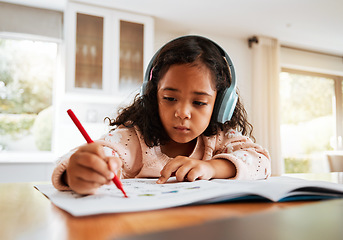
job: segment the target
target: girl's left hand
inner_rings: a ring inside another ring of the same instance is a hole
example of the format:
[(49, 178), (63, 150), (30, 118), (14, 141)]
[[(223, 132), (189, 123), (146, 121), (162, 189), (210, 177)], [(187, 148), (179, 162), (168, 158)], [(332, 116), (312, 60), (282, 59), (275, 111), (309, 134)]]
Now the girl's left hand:
[(197, 179), (202, 180), (207, 180), (213, 177), (215, 173), (215, 169), (212, 165), (210, 161), (206, 161), (194, 159), (188, 157), (182, 156), (178, 156), (173, 159), (165, 165), (161, 172), (161, 177), (157, 181), (157, 183), (161, 184), (166, 182), (174, 173), (178, 181), (183, 181), (186, 179), (193, 182)]

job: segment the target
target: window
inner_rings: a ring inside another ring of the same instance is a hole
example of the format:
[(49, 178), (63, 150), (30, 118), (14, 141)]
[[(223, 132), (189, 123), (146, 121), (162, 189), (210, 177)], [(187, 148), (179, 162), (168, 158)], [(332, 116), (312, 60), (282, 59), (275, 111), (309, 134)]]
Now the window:
[[(12, 168), (12, 162), (16, 165), (17, 171), (21, 171), (20, 165), (16, 164), (22, 162), (29, 163), (33, 162), (45, 165), (56, 159), (56, 135), (53, 131), (59, 123), (51, 118), (53, 114), (57, 115), (55, 110), (60, 101), (61, 86), (64, 82), (60, 44), (63, 40), (63, 12), (15, 4), (0, 2), (0, 44), (0, 163), (6, 162), (6, 166)], [(39, 170), (30, 169), (31, 173), (36, 176), (40, 176)], [(12, 175), (11, 171), (2, 173), (2, 179)]]
[(52, 125), (53, 113), (52, 109), (53, 91), (53, 81), (57, 64), (58, 44), (54, 42), (19, 39), (0, 38), (0, 138), (0, 152), (25, 152), (48, 151), (52, 151)]
[(281, 142), (282, 156), (284, 163), (286, 173), (303, 172), (323, 172), (328, 171), (328, 167), (325, 152), (338, 149), (341, 144), (341, 140), (342, 132), (342, 78), (335, 76), (325, 75), (287, 69), (283, 69), (280, 75), (281, 131)]

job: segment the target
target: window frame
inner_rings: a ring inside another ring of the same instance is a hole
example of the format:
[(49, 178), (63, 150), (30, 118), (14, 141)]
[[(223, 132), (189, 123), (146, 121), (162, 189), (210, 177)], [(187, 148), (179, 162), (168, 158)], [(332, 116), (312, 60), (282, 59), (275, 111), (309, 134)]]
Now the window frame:
[[(339, 151), (343, 150), (342, 142), (343, 132), (343, 80), (343, 76), (312, 71), (308, 70), (304, 70), (296, 69), (289, 67), (281, 67), (280, 73), (285, 72), (293, 74), (305, 75), (306, 76), (321, 77), (331, 79), (334, 81), (334, 98), (335, 98), (332, 109), (335, 122), (335, 125), (333, 135), (335, 140), (334, 149), (333, 151)], [(281, 161), (284, 161), (283, 157)], [(279, 143), (282, 144), (282, 141)], [(281, 128), (281, 122), (280, 125)]]
[[(328, 78), (334, 80), (334, 84), (335, 104), (333, 111), (334, 111), (335, 125), (335, 133), (334, 131), (335, 136), (334, 136), (336, 140), (343, 137), (343, 91), (342, 86), (343, 76), (340, 76), (322, 73), (302, 70), (283, 67), (280, 72), (286, 72), (296, 74), (311, 76), (316, 77), (321, 77)], [(335, 145), (334, 150), (342, 150), (343, 148), (342, 144), (339, 144), (342, 146), (336, 146)]]

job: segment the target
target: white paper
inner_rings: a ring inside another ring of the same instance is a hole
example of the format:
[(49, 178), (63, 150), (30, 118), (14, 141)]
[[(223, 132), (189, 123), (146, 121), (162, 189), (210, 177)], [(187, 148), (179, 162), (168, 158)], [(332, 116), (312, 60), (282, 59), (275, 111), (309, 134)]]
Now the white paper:
[[(75, 216), (79, 216), (108, 213), (130, 212), (151, 210), (167, 208), (197, 203), (207, 203), (233, 200), (240, 197), (257, 196), (276, 202), (285, 197), (299, 194), (328, 196), (337, 197), (343, 197), (343, 185), (328, 182), (316, 181), (308, 181), (300, 179), (287, 177), (271, 177), (267, 180), (255, 180), (251, 181), (237, 180), (211, 180), (213, 181), (200, 180), (193, 182), (177, 182), (173, 177), (165, 184), (156, 184), (157, 179), (122, 179), (123, 187), (129, 198), (125, 198), (120, 190), (116, 188), (114, 184), (101, 186), (95, 194), (86, 196), (77, 194), (72, 191), (58, 191), (50, 184), (34, 186), (45, 195), (57, 206)], [(316, 187), (316, 189), (307, 189), (296, 192), (291, 191), (302, 187)], [(336, 191), (333, 193), (321, 193), (325, 189), (330, 189)]]

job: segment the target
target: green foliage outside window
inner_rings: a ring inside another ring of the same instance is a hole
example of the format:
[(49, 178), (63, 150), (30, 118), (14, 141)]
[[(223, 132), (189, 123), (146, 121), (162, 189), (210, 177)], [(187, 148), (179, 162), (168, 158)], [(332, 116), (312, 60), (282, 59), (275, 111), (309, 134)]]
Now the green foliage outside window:
[(310, 159), (293, 158), (289, 157), (291, 158), (286, 158), (284, 159), (285, 169), (285, 173), (309, 173), (311, 170)]
[(302, 122), (310, 121), (316, 118), (327, 116), (332, 114), (332, 99), (334, 95), (334, 81), (331, 79), (288, 73), (284, 71), (281, 75), (280, 87), (281, 103), (281, 116), (282, 124), (298, 124)]
[(323, 152), (333, 149), (330, 143), (330, 139), (334, 134), (335, 121), (333, 111), (333, 103), (335, 87), (333, 79), (303, 74), (297, 74), (286, 72), (280, 73), (281, 127), (281, 140), (282, 144), (285, 168), (285, 173), (296, 173), (311, 172), (313, 168), (314, 158), (319, 154), (323, 154), (322, 161), (326, 161)]
[(52, 58), (43, 51), (37, 52), (40, 46), (40, 43), (30, 41), (0, 40), (0, 107), (1, 113), (18, 114), (37, 114), (44, 109), (51, 105), (52, 101), (52, 82), (54, 62), (56, 60)]
[[(10, 136), (14, 141), (26, 135), (35, 134), (36, 142), (42, 142), (42, 138), (39, 134), (45, 136), (44, 144), (36, 144), (38, 150), (51, 150), (51, 137), (52, 112), (50, 111), (51, 116), (42, 119), (48, 120), (45, 124), (40, 120), (40, 124), (34, 122), (42, 117), (37, 117), (39, 113), (51, 106), (52, 102), (52, 92), (54, 71), (56, 64), (57, 44), (53, 43), (25, 40), (0, 39), (0, 134), (0, 144), (2, 148), (6, 148), (6, 142), (1, 142), (1, 136)], [(45, 126), (50, 124), (50, 127)], [(34, 123), (35, 129), (33, 130)]]
[(47, 151), (51, 150), (52, 126), (53, 118), (52, 120), (53, 113), (52, 108), (51, 106), (39, 113), (36, 118), (32, 129), (33, 130), (33, 134), (35, 137), (35, 143), (38, 149), (42, 151)]
[(36, 115), (34, 114), (22, 114), (18, 115), (8, 114), (1, 114), (0, 117), (0, 135), (10, 135), (14, 140), (19, 138), (23, 136), (24, 135), (30, 134), (30, 130), (33, 125), (35, 121)]

